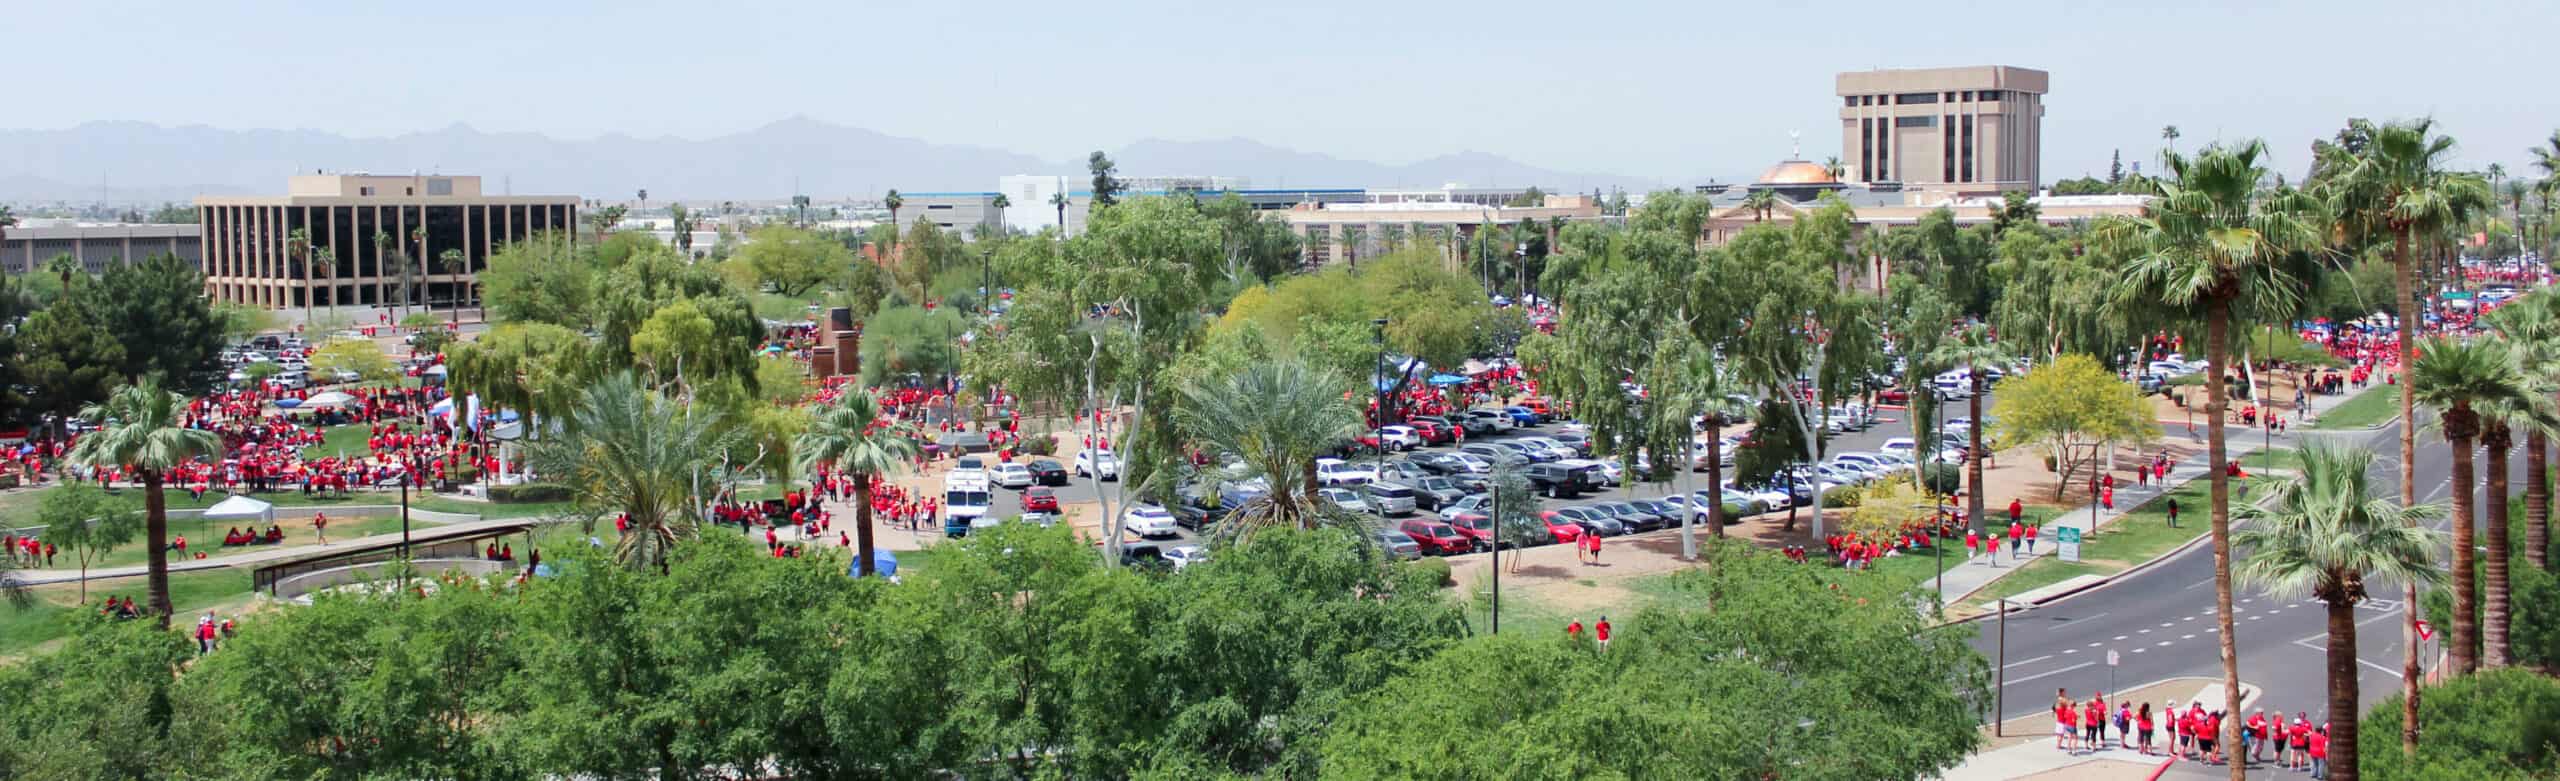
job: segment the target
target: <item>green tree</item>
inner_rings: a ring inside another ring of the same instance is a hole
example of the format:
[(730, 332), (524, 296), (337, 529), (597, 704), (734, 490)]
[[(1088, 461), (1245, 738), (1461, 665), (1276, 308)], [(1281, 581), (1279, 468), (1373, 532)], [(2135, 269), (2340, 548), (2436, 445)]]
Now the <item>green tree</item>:
[[(2142, 443), (2154, 438), (2158, 430), (2148, 405), (2134, 387), (2085, 356), (2067, 355), (2005, 385), (1995, 410), (2001, 443), (2033, 443), (2044, 447), (2059, 473), (2054, 496), (2059, 501), (2080, 465), (2100, 458), (2100, 450), (2121, 443)], [(1981, 429), (1990, 426), (1974, 425), (1974, 448), (1983, 448)], [(1979, 458), (1967, 459), (1975, 468), (1969, 479), (1980, 481)], [(1970, 512), (1981, 519), (1980, 497), (1976, 497)]]
[[(886, 479), (909, 467), (917, 450), (912, 433), (904, 422), (883, 418), (876, 398), (867, 391), (848, 389), (834, 403), (821, 408), (793, 444), (799, 473), (815, 476), (831, 471), (849, 476), (856, 486), (869, 486), (874, 478)], [(873, 511), (867, 490), (857, 490), (856, 494), (856, 567), (863, 578), (874, 573)]]
[(90, 296), (83, 310), (96, 319), (84, 325), (103, 328), (123, 349), (123, 358), (116, 373), (130, 382), (157, 375), (167, 387), (183, 392), (199, 392), (220, 379), (217, 360), (223, 347), (223, 328), (204, 294), (203, 276), (195, 265), (163, 253), (137, 263), (112, 264), (95, 284), (73, 287), (73, 294)]
[[(104, 320), (97, 294), (84, 289), (97, 286), (97, 281), (84, 278), (75, 281), (70, 293), (52, 305), (32, 312), (20, 325), (16, 335), (19, 374), (29, 387), (26, 409), (64, 423), (86, 405), (103, 401), (122, 380), (117, 369), (125, 363), (125, 348), (108, 329), (97, 327)], [(67, 435), (67, 429), (57, 429), (56, 434)]]
[(378, 384), (395, 384), (402, 375), (399, 369), (370, 339), (331, 339), (313, 352), (310, 358), (311, 369), (327, 377), (341, 371), (357, 374), (362, 382)]
[(1091, 153), (1088, 158), (1088, 170), (1091, 176), (1090, 189), (1093, 206), (1098, 209), (1115, 205), (1126, 188), (1125, 184), (1116, 177), (1117, 165), (1104, 153), (1098, 150)]
[[(1752, 273), (1731, 275), (1735, 300), (1749, 302), (1733, 320), (1747, 324), (1727, 357), (1738, 365), (1737, 372), (1766, 399), (1789, 407), (1796, 440), (1803, 446), (1794, 456), (1808, 463), (1821, 460), (1828, 413), (1834, 404), (1861, 390), (1882, 362), (1882, 318), (1876, 298), (1841, 285), (1843, 266), (1850, 259), (1852, 207), (1835, 198), (1826, 198), (1818, 208), (1786, 225), (1757, 226), (1745, 231), (1726, 247), (1737, 269), (1754, 269)], [(1822, 537), (1821, 489), (1817, 483), (1813, 534)], [(1798, 392), (1805, 379), (1812, 380), (1812, 394)]]
[(45, 528), (41, 536), (46, 543), (70, 554), (80, 572), (79, 604), (86, 605), (87, 570), (110, 550), (129, 543), (140, 534), (143, 522), (140, 515), (111, 500), (104, 490), (84, 484), (73, 483), (48, 491), (39, 506), (36, 521)]
[(961, 369), (961, 336), (969, 330), (970, 324), (955, 311), (945, 308), (929, 310), (914, 306), (900, 306), (877, 312), (864, 326), (862, 352), (862, 379), (867, 385), (876, 386), (901, 382), (910, 375), (929, 381), (936, 381)]
[(2535, 403), (2526, 397), (2533, 391), (2516, 364), (2514, 352), (2501, 340), (2493, 336), (2467, 341), (2440, 337), (2427, 340), (2418, 350), (2418, 360), (2409, 366), (2407, 381), (2420, 402), (2438, 410), (2443, 435), (2451, 451), (2454, 610), (2448, 641), (2451, 669), (2456, 675), (2475, 672), (2480, 662), (2479, 586), (2476, 581), (2475, 514), (2473, 504), (2478, 476), (2474, 466), (2475, 448), (2483, 427), (2483, 407), (2521, 408)]
[[(2302, 467), (2297, 476), (2275, 485), (2271, 498), (2239, 508), (2235, 516), (2249, 526), (2234, 533), (2234, 542), (2248, 552), (2235, 573), (2240, 580), (2288, 600), (2310, 595), (2328, 607), (2327, 673), (2329, 714), (2355, 714), (2360, 703), (2356, 605), (2369, 597), (2368, 584), (2398, 582), (2433, 584), (2443, 579), (2431, 556), (2442, 540), (2438, 533), (2417, 524), (2436, 511), (2431, 507), (2404, 507), (2383, 496), (2370, 484), (2371, 451), (2315, 443), (2301, 449)], [(2358, 779), (2358, 735), (2354, 719), (2333, 719), (2329, 753), (2332, 779)]]
[[(2522, 670), (2500, 670), (2458, 678), (2430, 687), (2431, 696), (2424, 698), (2423, 722), (2430, 727), (2407, 753), (2375, 752), (2358, 756), (2364, 777), (2377, 781), (2432, 781), (2477, 780), (2520, 781), (2560, 775), (2560, 736), (2554, 736), (2555, 725), (2560, 725), (2560, 682), (2546, 675)], [(2386, 732), (2404, 718), (2409, 704), (2397, 694), (2366, 712), (2359, 733)], [(2338, 724), (2347, 714), (2332, 711), (2332, 777), (2341, 769), (2336, 758)]]
[[(456, 395), (477, 395), (492, 406), (521, 410), (540, 418), (565, 418), (578, 399), (580, 389), (602, 373), (591, 340), (575, 331), (550, 323), (504, 323), (457, 347), (448, 358), (448, 381)], [(547, 427), (535, 426), (530, 428), (537, 433)]]
[[(2231, 326), (2234, 319), (2270, 319), (2294, 313), (2304, 284), (2285, 261), (2322, 242), (2322, 225), (2304, 199), (2261, 200), (2257, 187), (2266, 177), (2263, 142), (2253, 141), (2234, 147), (2209, 146), (2192, 159), (2172, 153), (2165, 156), (2167, 178), (2151, 180), (2158, 194), (2143, 216), (2105, 220), (2098, 229), (2098, 239), (2129, 258), (2116, 287), (2112, 311), (2163, 311), (2186, 321), (2204, 321), (2208, 364), (2217, 376), (2231, 365)], [(2240, 710), (2237, 650), (2234, 638), (2230, 574), (2229, 501), (2225, 417), (2227, 390), (2223, 382), (2207, 381), (2208, 461), (2218, 632), (2227, 698), (2226, 713)], [(2237, 745), (2237, 720), (2226, 729), (2225, 741)], [(2232, 768), (2234, 781), (2240, 781), (2240, 768)]]
[(893, 188), (888, 191), (883, 199), (883, 203), (890, 215), (890, 222), (891, 226), (903, 227), (898, 218), (898, 213), (905, 201), (899, 191)]
[(177, 634), (139, 622), (119, 622), (83, 617), (84, 626), (58, 650), (0, 668), (0, 684), (13, 694), (0, 703), (0, 773), (15, 778), (108, 779), (165, 776), (173, 767), (179, 747), (169, 734), (176, 712), (171, 703), (182, 664), (196, 652), (192, 643)]
[(1180, 433), (1209, 450), (1237, 454), (1249, 472), (1236, 478), (1263, 478), (1268, 490), (1233, 509), (1220, 531), (1240, 540), (1266, 528), (1314, 528), (1326, 512), (1317, 494), (1315, 458), (1363, 431), (1362, 420), (1345, 400), (1350, 382), (1297, 360), (1283, 359), (1253, 363), (1225, 377), (1212, 378), (1205, 384), (1184, 386), (1171, 418)]
[(120, 387), (102, 403), (85, 407), (80, 415), (92, 424), (114, 420), (116, 424), (80, 437), (66, 456), (68, 461), (101, 469), (126, 468), (144, 487), (150, 609), (165, 630), (173, 609), (168, 586), (167, 507), (163, 484), (171, 471), (197, 458), (220, 458), (223, 441), (214, 431), (184, 427), (180, 421), (187, 404), (184, 396), (166, 390), (157, 377), (148, 377), (137, 383)]
[[(2069, 372), (2054, 376), (2050, 393), (2038, 399), (2058, 406), (2076, 401), (2102, 402), (2085, 409), (2073, 409), (2054, 416), (2036, 416), (2038, 423), (2010, 420), (2008, 411), (2000, 415), (2011, 428), (2029, 439), (2054, 438), (2059, 459), (2080, 430), (2116, 434), (2127, 405), (2111, 393), (2092, 399), (2063, 399), (2061, 392), (2091, 390), (2102, 392), (2115, 389), (2090, 379), (2114, 380), (2090, 360), (2071, 355), (2029, 375), (2035, 378), (2076, 358)], [(1968, 487), (1968, 517), (1987, 529), (1988, 518), (1981, 488), (1983, 463), (1992, 451), (1986, 449), (1982, 398), (1984, 394), (1985, 367), (1998, 366), (2014, 360), (2014, 354), (1983, 325), (1977, 324), (1963, 328), (1929, 355), (1927, 364), (1965, 367), (1971, 394), (1968, 404), (1970, 419), (1976, 423), (1969, 428)], [(2063, 481), (2057, 483), (2057, 499), (2069, 477), (2068, 462), (2064, 462)]]
[(593, 258), (593, 250), (576, 247), (562, 234), (541, 234), (504, 245), (490, 257), (480, 275), (485, 313), (492, 322), (539, 322), (579, 329), (588, 327), (596, 317), (599, 271)]
[(455, 327), (459, 327), (459, 313), (466, 298), (466, 284), (459, 277), (468, 270), (469, 262), (467, 254), (459, 249), (447, 249), (438, 256), (440, 267), (448, 276), (449, 294), (454, 297), (451, 308), (452, 322)]
[(703, 472), (715, 468), (737, 442), (718, 409), (685, 405), (648, 390), (628, 373), (616, 373), (589, 384), (580, 392), (559, 436), (533, 441), (526, 450), (529, 467), (570, 488), (588, 527), (614, 512), (627, 517), (627, 526), (614, 545), (614, 559), (627, 567), (666, 570), (668, 553), (678, 542), (697, 536), (707, 495), (702, 486)]
[[(2550, 367), (2560, 366), (2560, 296), (2544, 291), (2534, 291), (2493, 311), (2483, 319), (2519, 351), (2518, 362), (2534, 381), (2556, 380)], [(2525, 497), (2527, 526), (2523, 557), (2534, 566), (2549, 569), (2551, 482), (2548, 460), (2551, 435), (2539, 426), (2527, 426), (2526, 431)]]

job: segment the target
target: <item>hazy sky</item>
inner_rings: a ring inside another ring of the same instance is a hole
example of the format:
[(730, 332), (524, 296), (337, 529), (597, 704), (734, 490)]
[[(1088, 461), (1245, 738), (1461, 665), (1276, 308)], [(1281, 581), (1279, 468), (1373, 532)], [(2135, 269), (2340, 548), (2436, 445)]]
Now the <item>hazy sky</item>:
[(2163, 124), (2179, 125), (2187, 149), (2214, 138), (2267, 137), (2282, 169), (2300, 170), (2311, 138), (2332, 133), (2348, 117), (2436, 116), (2462, 143), (2466, 162), (2523, 169), (2524, 150), (2560, 126), (2543, 40), (2560, 24), (2560, 2), (2154, 0), (2150, 2), (1512, 2), (1109, 0), (1098, 2), (718, 2), (453, 0), (424, 3), (8, 1), (0, 61), (7, 96), (0, 126), (55, 128), (101, 119), (387, 135), (452, 125), (577, 137), (607, 133), (714, 137), (796, 114), (941, 142), (1000, 147), (1062, 160), (1147, 137), (1199, 139), (1239, 136), (1308, 151), (1394, 163), (1472, 149), (1559, 169), (1679, 179), (1746, 174), (1786, 155), (1789, 131), (1803, 131), (1809, 159), (1838, 153), (1834, 72), (1877, 67), (2007, 64), (2051, 71), (2044, 168), (2050, 178), (2104, 172), (2110, 150), (2121, 148), (2128, 163), (2153, 157)]

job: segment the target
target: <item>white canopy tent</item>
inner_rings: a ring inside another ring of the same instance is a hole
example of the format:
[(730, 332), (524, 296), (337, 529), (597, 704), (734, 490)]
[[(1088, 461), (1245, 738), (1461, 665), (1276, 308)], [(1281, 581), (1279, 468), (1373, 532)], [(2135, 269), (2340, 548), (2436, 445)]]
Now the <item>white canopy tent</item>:
[(238, 520), (251, 520), (270, 525), (274, 524), (274, 507), (271, 503), (243, 495), (232, 495), (204, 511), (203, 518), (209, 521)]
[(313, 395), (303, 401), (301, 407), (305, 409), (322, 408), (333, 408), (345, 406), (356, 401), (356, 397), (346, 393), (337, 391), (328, 391)]

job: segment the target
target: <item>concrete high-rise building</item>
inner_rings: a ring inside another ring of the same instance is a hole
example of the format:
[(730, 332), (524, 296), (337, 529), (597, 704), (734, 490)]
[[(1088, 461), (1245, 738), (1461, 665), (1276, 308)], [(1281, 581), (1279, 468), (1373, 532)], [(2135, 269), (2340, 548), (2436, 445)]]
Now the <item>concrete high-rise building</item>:
[(1898, 182), (1909, 188), (1967, 193), (1985, 193), (2034, 188), (2040, 180), (2040, 128), (2049, 78), (2047, 72), (2008, 66), (1846, 71), (1836, 76), (1842, 132), (1841, 160), (1848, 182)]
[[(476, 274), (502, 245), (546, 231), (558, 231), (564, 240), (575, 240), (580, 199), (574, 196), (485, 196), (478, 176), (324, 174), (291, 177), (282, 197), (204, 197), (196, 199), (203, 239), (202, 262), (209, 298), (272, 308), (348, 305), (447, 304), (476, 299)], [(306, 231), (309, 252), (300, 254), (290, 239), (296, 230)], [(449, 252), (460, 252), (463, 266), (449, 272), (443, 257)], [(409, 263), (405, 291), (400, 263)], [(316, 263), (322, 257), (334, 258), (333, 265)]]

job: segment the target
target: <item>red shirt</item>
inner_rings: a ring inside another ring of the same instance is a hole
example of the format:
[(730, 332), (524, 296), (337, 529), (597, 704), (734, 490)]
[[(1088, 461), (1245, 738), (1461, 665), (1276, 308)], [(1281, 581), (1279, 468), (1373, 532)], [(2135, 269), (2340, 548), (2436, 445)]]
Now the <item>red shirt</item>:
[(2313, 732), (2308, 735), (2308, 749), (2312, 758), (2326, 760), (2328, 738), (2324, 733)]
[(1578, 621), (1574, 621), (1567, 626), (1566, 631), (1569, 637), (1579, 637), (1584, 626)]
[(1598, 640), (1607, 641), (1610, 637), (1611, 624), (1604, 620), (1597, 623), (1595, 627), (1595, 633)]
[(2008, 531), (2008, 537), (2013, 541), (2020, 540), (2024, 535), (2024, 526), (2014, 521)]

